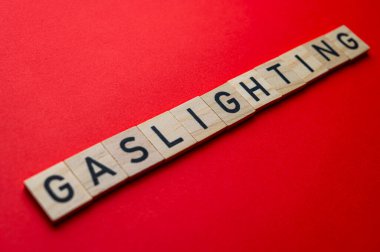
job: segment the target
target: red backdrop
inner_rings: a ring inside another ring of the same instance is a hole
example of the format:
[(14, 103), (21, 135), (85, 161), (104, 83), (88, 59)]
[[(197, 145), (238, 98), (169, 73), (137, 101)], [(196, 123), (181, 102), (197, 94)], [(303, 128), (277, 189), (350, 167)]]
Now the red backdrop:
[[(1, 147), (0, 156), (0, 250), (63, 251), (82, 249), (97, 251), (112, 249), (133, 251), (380, 251), (379, 214), (380, 153), (379, 86), (379, 7), (375, 1), (303, 1), (299, 0), (277, 1), (161, 1), (37, 1), (2, 0), (0, 4), (0, 116)], [(111, 192), (58, 226), (52, 226), (22, 185), (24, 179), (90, 146), (207, 91), (246, 71), (334, 28), (344, 23), (372, 47), (368, 56), (331, 74), (291, 97), (266, 109), (244, 123), (138, 179)]]

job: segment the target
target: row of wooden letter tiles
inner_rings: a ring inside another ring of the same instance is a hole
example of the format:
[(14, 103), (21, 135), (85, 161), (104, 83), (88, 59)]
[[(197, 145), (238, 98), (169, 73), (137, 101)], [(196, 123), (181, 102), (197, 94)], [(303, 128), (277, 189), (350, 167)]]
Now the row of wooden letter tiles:
[(184, 151), (236, 123), (250, 116), (256, 111), (302, 87), (331, 70), (365, 53), (370, 48), (346, 26), (342, 26), (334, 30), (302, 45), (241, 75), (210, 91), (186, 102), (149, 120), (109, 138), (25, 180), (24, 184), (45, 212), (51, 221), (56, 221), (91, 201), (96, 197), (127, 179), (140, 173)]

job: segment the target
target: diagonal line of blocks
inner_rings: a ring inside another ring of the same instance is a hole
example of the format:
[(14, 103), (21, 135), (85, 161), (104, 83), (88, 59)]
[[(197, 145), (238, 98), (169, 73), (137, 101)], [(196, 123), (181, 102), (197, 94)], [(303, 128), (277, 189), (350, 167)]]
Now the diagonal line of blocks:
[(344, 25), (298, 47), (253, 69), (200, 96), (194, 98), (149, 120), (109, 138), (25, 180), (24, 184), (48, 216), (51, 221), (56, 221), (88, 203), (98, 196), (131, 177), (143, 172), (177, 155), (254, 114), (258, 110), (305, 86), (311, 82), (339, 66), (350, 61), (367, 52), (370, 47)]

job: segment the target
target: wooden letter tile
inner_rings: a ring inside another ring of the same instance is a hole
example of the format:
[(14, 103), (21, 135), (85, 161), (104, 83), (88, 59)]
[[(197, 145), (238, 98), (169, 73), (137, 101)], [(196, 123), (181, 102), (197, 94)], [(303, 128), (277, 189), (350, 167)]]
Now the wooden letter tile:
[(334, 46), (344, 53), (348, 58), (353, 59), (365, 53), (369, 50), (369, 46), (350, 30), (350, 29), (343, 25), (325, 35), (325, 37), (334, 44)]
[(40, 205), (51, 221), (56, 221), (65, 216), (69, 213), (80, 207), (91, 200), (92, 198), (83, 187), (67, 166), (62, 162), (57, 164), (35, 175), (24, 181), (24, 183), (27, 188)]
[(349, 61), (349, 58), (336, 46), (325, 36), (321, 36), (313, 40), (304, 44), (303, 46), (316, 58), (329, 70), (333, 69)]
[(189, 132), (198, 142), (203, 140), (211, 136), (226, 127), (226, 125), (215, 113), (200, 97), (195, 97), (187, 102), (180, 105), (170, 111), (174, 116)]
[(254, 69), (272, 86), (282, 95), (285, 95), (305, 85), (305, 83), (302, 78), (299, 77), (296, 73), (290, 66), (291, 62), (285, 61), (279, 58), (276, 58), (259, 66)]
[(132, 127), (102, 142), (105, 147), (109, 152), (121, 166), (128, 176), (132, 176), (153, 166), (159, 163), (164, 159), (161, 155), (140, 130), (136, 127)]
[(196, 143), (196, 141), (187, 131), (174, 117), (169, 111), (167, 111), (137, 126), (141, 131), (150, 141), (156, 148), (160, 152), (162, 156), (167, 159), (187, 149)]
[(205, 102), (227, 125), (231, 125), (241, 120), (254, 113), (255, 109), (248, 103), (230, 83), (226, 83), (201, 96), (201, 97)]
[(328, 69), (314, 56), (313, 56), (311, 52), (306, 49), (305, 46), (300, 46), (280, 56), (281, 60), (288, 62), (290, 68), (301, 78), (307, 83), (321, 76), (326, 73), (327, 73)]
[(65, 162), (84, 187), (92, 196), (96, 196), (118, 184), (127, 178), (127, 176), (121, 168), (108, 152), (105, 149), (101, 143), (99, 143), (65, 160)]
[(247, 72), (229, 81), (228, 81), (239, 93), (241, 95), (247, 100), (254, 109), (258, 109), (263, 107), (280, 98), (281, 94), (262, 77), (254, 70), (251, 70)]

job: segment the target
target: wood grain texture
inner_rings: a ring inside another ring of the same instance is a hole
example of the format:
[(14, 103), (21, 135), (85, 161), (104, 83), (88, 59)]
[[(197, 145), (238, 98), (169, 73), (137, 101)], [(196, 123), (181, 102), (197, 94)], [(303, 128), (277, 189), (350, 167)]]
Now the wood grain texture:
[(289, 62), (283, 60), (278, 57), (263, 64), (253, 69), (258, 72), (260, 76), (261, 76), (271, 85), (282, 95), (288, 94), (305, 85), (305, 81), (297, 75), (295, 71), (291, 67)]
[(351, 60), (361, 55), (366, 53), (369, 49), (370, 47), (362, 40), (347, 27), (344, 24), (336, 29), (326, 34), (325, 37), (337, 48), (347, 56)]
[(239, 93), (241, 95), (246, 99), (253, 108), (257, 110), (264, 107), (268, 105), (274, 101), (279, 99), (282, 95), (261, 76), (258, 72), (254, 70), (250, 70), (245, 73), (234, 78), (228, 81)]
[[(101, 143), (95, 145), (65, 160), (65, 162), (84, 187), (93, 197), (99, 195), (104, 192), (115, 186), (125, 180), (128, 177), (122, 169), (113, 158), (106, 150)], [(94, 181), (94, 176), (91, 175), (91, 171), (99, 175)]]
[[(309, 52), (323, 64), (326, 69), (331, 70), (349, 61), (349, 58), (336, 46), (325, 36), (323, 35), (304, 44), (303, 45)], [(321, 48), (324, 50), (317, 50), (316, 48)]]
[(324, 75), (328, 70), (321, 61), (320, 61), (309, 51), (304, 46), (300, 46), (280, 56), (283, 61), (287, 62), (288, 66), (301, 78), (307, 83), (320, 77)]
[(228, 125), (232, 125), (244, 119), (255, 112), (255, 110), (239, 93), (230, 83), (226, 83), (200, 96), (210, 108)]
[(174, 117), (169, 111), (167, 111), (143, 123), (138, 125), (138, 127), (141, 131), (149, 140), (160, 153), (166, 159), (170, 158), (189, 148), (197, 142), (190, 134)]
[[(156, 165), (165, 159), (162, 156), (152, 144), (145, 136), (137, 127), (133, 127), (124, 131), (109, 138), (102, 142), (106, 149), (115, 159), (120, 165), (127, 174), (129, 176), (133, 176), (147, 169)], [(122, 150), (121, 144), (124, 146)]]
[[(57, 164), (33, 176), (24, 181), (25, 186), (30, 192), (47, 215), (51, 221), (56, 221), (60, 219), (90, 201), (92, 198), (83, 187), (67, 166), (62, 162)], [(56, 195), (56, 197), (63, 199), (68, 198), (70, 193), (68, 187), (69, 185), (73, 193), (72, 197), (66, 202), (61, 202), (54, 199), (48, 192), (44, 185), (48, 178), (52, 178), (52, 176), (59, 176), (59, 178), (53, 180), (49, 183), (49, 187)]]
[(198, 96), (174, 108), (170, 111), (173, 115), (192, 136), (199, 142), (211, 136), (220, 131), (226, 127), (226, 125), (210, 107)]

